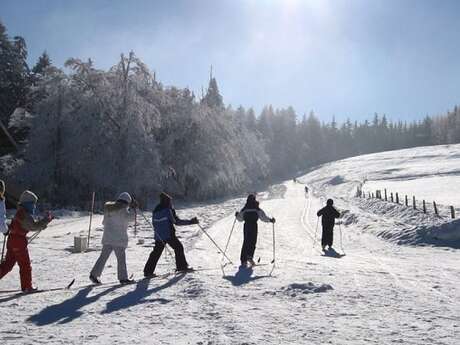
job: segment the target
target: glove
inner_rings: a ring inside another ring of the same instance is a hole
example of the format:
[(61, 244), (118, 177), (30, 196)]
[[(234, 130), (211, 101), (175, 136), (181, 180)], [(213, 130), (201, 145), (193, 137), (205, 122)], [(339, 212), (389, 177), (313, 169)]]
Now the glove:
[(275, 223), (276, 221), (274, 217), (272, 218), (271, 219), (271, 223)]
[(238, 217), (239, 213), (240, 212), (235, 212), (235, 217)]
[(9, 230), (4, 233), (2, 233), (5, 237), (8, 236), (9, 232)]
[(54, 219), (54, 215), (50, 212), (48, 211), (46, 216), (45, 218), (48, 223), (52, 221)]
[(191, 220), (191, 224), (199, 224), (199, 219), (198, 221), (197, 217), (193, 217)]

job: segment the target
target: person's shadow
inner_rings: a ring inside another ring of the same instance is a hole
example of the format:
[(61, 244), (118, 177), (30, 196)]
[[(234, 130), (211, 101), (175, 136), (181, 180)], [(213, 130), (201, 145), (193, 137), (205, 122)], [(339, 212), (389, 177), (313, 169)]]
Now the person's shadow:
[(236, 272), (234, 276), (224, 276), (223, 278), (231, 282), (233, 286), (240, 286), (259, 279), (270, 277), (269, 275), (259, 276), (252, 276), (253, 271), (253, 267), (239, 266), (239, 268), (237, 272)]
[(129, 292), (114, 299), (107, 303), (106, 308), (101, 314), (107, 314), (121, 310), (136, 305), (147, 303), (157, 302), (161, 304), (165, 304), (172, 301), (167, 299), (162, 298), (146, 299), (149, 296), (157, 292), (170, 287), (185, 277), (186, 273), (182, 274), (178, 274), (163, 284), (149, 290), (148, 288), (150, 280), (141, 280), (136, 284), (136, 288), (132, 291)]
[(88, 297), (88, 295), (95, 286), (89, 286), (81, 290), (73, 297), (62, 302), (61, 303), (46, 307), (36, 314), (29, 317), (27, 321), (33, 323), (38, 326), (48, 325), (54, 323), (64, 324), (72, 321), (81, 316), (83, 313), (80, 309), (85, 306), (90, 304), (96, 301), (103, 296), (109, 294), (121, 286), (119, 285), (115, 285), (97, 294)]
[(345, 253), (342, 254), (337, 252), (335, 249), (330, 247), (329, 249), (325, 250), (323, 256), (325, 256), (333, 258), (341, 258), (346, 255), (345, 254)]

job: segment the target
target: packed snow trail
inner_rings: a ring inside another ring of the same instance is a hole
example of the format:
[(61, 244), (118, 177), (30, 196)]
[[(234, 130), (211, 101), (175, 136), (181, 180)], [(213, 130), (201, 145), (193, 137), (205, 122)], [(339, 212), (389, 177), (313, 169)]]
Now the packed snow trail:
[[(164, 279), (141, 281), (133, 285), (88, 286), (73, 290), (22, 296), (0, 296), (0, 313), (3, 319), (0, 328), (1, 344), (114, 344), (255, 344), (370, 344), (398, 343), (413, 344), (456, 344), (460, 334), (460, 301), (458, 251), (439, 248), (398, 246), (356, 230), (353, 226), (342, 226), (345, 256), (341, 258), (322, 256), (319, 243), (321, 232), (319, 223), (316, 243), (313, 248), (317, 220), (316, 213), (323, 203), (313, 192), (306, 201), (303, 184), (287, 182), (274, 189), (282, 192), (260, 202), (267, 215), (276, 217), (277, 267), (270, 278), (270, 265), (241, 270), (236, 266), (226, 266), (223, 277), (219, 267), (222, 255), (208, 238), (195, 227), (178, 228), (178, 235), (183, 234), (187, 259), (192, 266), (209, 269), (193, 273), (173, 275)], [(58, 244), (60, 234), (67, 234), (68, 224), (56, 225), (55, 232), (47, 232), (31, 249), (35, 280), (44, 284), (64, 284), (74, 275), (77, 279), (76, 285), (87, 285), (87, 275), (99, 253), (72, 254)], [(128, 269), (139, 277), (150, 250), (151, 229), (141, 221), (139, 236), (146, 238), (146, 245), (138, 245), (133, 237), (127, 252)], [(255, 256), (265, 263), (272, 259), (272, 241), (271, 224), (259, 223), (258, 243)], [(218, 221), (206, 230), (221, 247), (225, 246), (234, 218), (232, 214)], [(238, 263), (242, 240), (242, 223), (237, 223), (227, 253), (234, 262)], [(115, 280), (115, 260), (111, 257), (102, 277), (103, 281)], [(17, 270), (0, 281), (2, 289), (17, 287)], [(172, 266), (163, 256), (157, 269), (158, 273), (171, 272)], [(335, 228), (335, 246), (340, 253), (339, 233)], [(54, 252), (44, 249), (55, 246)]]

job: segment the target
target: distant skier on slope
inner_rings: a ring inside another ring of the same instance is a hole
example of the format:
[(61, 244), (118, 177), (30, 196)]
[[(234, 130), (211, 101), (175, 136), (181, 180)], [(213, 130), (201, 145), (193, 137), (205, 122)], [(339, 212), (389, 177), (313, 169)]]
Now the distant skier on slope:
[(38, 199), (38, 198), (33, 192), (26, 190), (21, 194), (17, 211), (11, 223), (7, 245), (7, 252), (4, 262), (0, 264), (0, 279), (13, 269), (14, 265), (18, 263), (20, 271), (21, 288), (23, 292), (32, 292), (38, 290), (32, 284), (32, 271), (28, 249), (28, 244), (27, 233), (31, 231), (36, 232), (44, 230), (53, 218), (50, 214), (46, 217), (36, 222), (33, 217)]
[(259, 204), (254, 194), (250, 194), (247, 198), (245, 206), (238, 212), (235, 215), (238, 221), (244, 221), (244, 239), (241, 251), (240, 259), (241, 261), (241, 266), (248, 266), (246, 265), (255, 266), (254, 258), (254, 254), (256, 247), (258, 231), (258, 226), (257, 222), (259, 219), (265, 222), (275, 223), (275, 218), (269, 218), (262, 209), (259, 208)]
[(101, 242), (103, 246), (100, 255), (90, 273), (89, 279), (96, 284), (101, 284), (99, 278), (110, 255), (114, 250), (117, 260), (117, 272), (118, 278), (121, 284), (126, 284), (135, 281), (128, 278), (126, 263), (126, 256), (125, 251), (128, 244), (128, 235), (127, 231), (129, 222), (134, 222), (134, 210), (137, 206), (137, 202), (131, 198), (130, 193), (122, 192), (115, 201), (106, 202), (104, 206), (104, 215), (103, 222), (104, 230)]
[(176, 236), (176, 231), (174, 225), (190, 225), (199, 223), (198, 219), (195, 217), (189, 220), (183, 220), (178, 217), (172, 203), (172, 198), (167, 194), (163, 192), (160, 195), (160, 201), (153, 211), (152, 217), (155, 236), (155, 243), (154, 248), (149, 257), (144, 268), (144, 276), (148, 278), (155, 276), (154, 272), (158, 261), (160, 258), (166, 244), (168, 244), (174, 249), (176, 262), (176, 270), (179, 272), (184, 272), (190, 269), (186, 260), (183, 246)]
[(321, 242), (323, 251), (325, 251), (326, 244), (330, 248), (328, 249), (332, 249), (333, 241), (333, 230), (335, 223), (335, 218), (339, 218), (340, 214), (333, 206), (333, 200), (328, 198), (326, 206), (318, 211), (317, 214), (318, 217), (322, 216), (322, 240)]
[(308, 195), (308, 190), (309, 192), (308, 186), (305, 186), (305, 193), (307, 197)]

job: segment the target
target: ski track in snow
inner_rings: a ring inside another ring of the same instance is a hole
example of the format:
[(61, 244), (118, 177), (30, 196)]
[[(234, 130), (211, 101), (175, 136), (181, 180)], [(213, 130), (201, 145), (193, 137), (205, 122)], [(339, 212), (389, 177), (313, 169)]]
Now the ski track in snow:
[[(270, 277), (271, 264), (242, 270), (237, 267), (242, 240), (242, 224), (237, 222), (227, 253), (235, 263), (220, 270), (222, 256), (197, 227), (178, 227), (185, 246), (187, 259), (192, 266), (206, 270), (185, 274), (180, 274), (124, 286), (116, 285), (116, 260), (111, 256), (101, 279), (115, 283), (94, 287), (88, 286), (88, 274), (99, 253), (101, 234), (101, 216), (93, 217), (95, 250), (80, 254), (70, 252), (74, 234), (87, 231), (89, 217), (65, 217), (57, 221), (30, 246), (35, 281), (41, 287), (64, 286), (75, 276), (75, 285), (69, 290), (28, 295), (0, 294), (0, 344), (218, 344), (425, 344), (457, 344), (460, 337), (460, 275), (458, 267), (458, 250), (427, 246), (420, 247), (399, 245), (379, 238), (363, 228), (368, 225), (391, 226), (395, 221), (365, 212), (353, 201), (337, 198), (338, 206), (360, 216), (360, 223), (342, 224), (344, 257), (324, 257), (320, 249), (321, 225), (317, 225), (316, 213), (332, 190), (322, 189), (316, 180), (307, 174), (301, 181), (310, 184), (310, 193), (306, 199), (303, 184), (286, 182), (262, 194), (261, 206), (269, 216), (276, 216), (276, 268)], [(179, 210), (178, 214), (184, 218), (197, 214), (209, 225), (206, 229), (221, 247), (225, 246), (234, 219), (233, 212), (242, 206), (242, 199), (237, 199), (220, 205), (202, 206)], [(146, 220), (139, 217), (137, 238), (130, 229), (130, 246), (127, 251), (128, 269), (139, 279), (151, 248), (153, 234)], [(269, 263), (272, 258), (272, 224), (260, 223), (256, 257), (261, 257), (261, 263)], [(0, 281), (0, 290), (18, 288), (18, 272), (17, 268)], [(157, 268), (158, 274), (173, 271), (174, 261), (165, 252)], [(336, 225), (335, 248), (342, 254), (339, 229)], [(144, 239), (144, 244), (138, 244), (138, 239)], [(217, 209), (219, 214), (210, 217)]]

